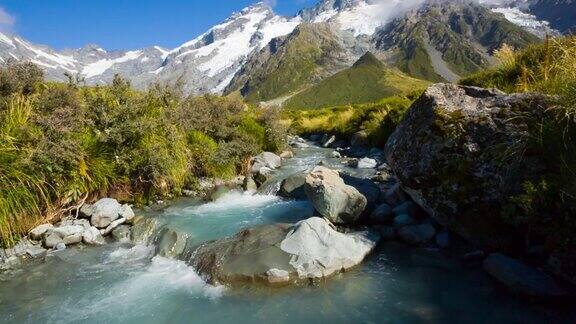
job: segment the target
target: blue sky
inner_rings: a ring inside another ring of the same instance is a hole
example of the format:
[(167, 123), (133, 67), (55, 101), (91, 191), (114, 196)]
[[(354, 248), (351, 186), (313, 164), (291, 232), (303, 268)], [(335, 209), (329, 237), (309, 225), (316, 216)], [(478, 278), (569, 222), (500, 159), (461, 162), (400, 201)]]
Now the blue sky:
[[(99, 0), (0, 0), (0, 30), (13, 32), (33, 42), (48, 45), (58, 49), (69, 48), (77, 48), (89, 43), (97, 44), (108, 50), (123, 49), (133, 49), (153, 45), (157, 45), (172, 48), (192, 39), (229, 16), (233, 12), (257, 2), (257, 0)], [(275, 2), (275, 11), (285, 15), (294, 15), (300, 8), (312, 6), (317, 0), (269, 0)]]

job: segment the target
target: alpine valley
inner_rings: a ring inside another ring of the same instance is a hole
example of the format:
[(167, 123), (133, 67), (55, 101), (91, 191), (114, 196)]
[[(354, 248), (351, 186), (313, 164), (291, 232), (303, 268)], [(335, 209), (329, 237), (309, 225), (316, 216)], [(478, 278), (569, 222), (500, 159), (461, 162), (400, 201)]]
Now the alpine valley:
[[(251, 101), (270, 101), (280, 103), (291, 96), (353, 65), (365, 52), (370, 52), (387, 64), (410, 76), (431, 81), (452, 81), (492, 65), (492, 52), (505, 43), (519, 49), (536, 42), (546, 34), (569, 31), (574, 21), (572, 1), (520, 1), (485, 0), (478, 3), (469, 1), (407, 0), (323, 0), (312, 8), (303, 10), (294, 17), (277, 16), (267, 4), (257, 3), (236, 13), (198, 37), (171, 50), (156, 46), (126, 51), (108, 51), (96, 45), (88, 45), (80, 49), (56, 51), (46, 46), (34, 44), (16, 35), (0, 34), (0, 60), (5, 61), (12, 59), (30, 61), (42, 67), (49, 80), (66, 81), (69, 76), (82, 78), (88, 85), (107, 84), (117, 73), (128, 79), (135, 88), (144, 89), (154, 83), (182, 83), (187, 93), (228, 93), (238, 90)], [(572, 16), (565, 14), (571, 9)]]
[[(289, 18), (275, 14), (270, 0), (247, 7), (199, 36), (173, 49), (156, 46), (112, 52), (95, 45), (61, 52), (6, 33), (0, 34), (0, 323), (203, 323), (220, 324), (283, 323), (576, 323), (576, 63), (575, 6), (572, 0), (323, 0)], [(173, 3), (212, 9), (216, 6), (236, 9), (237, 1), (167, 0), (161, 5), (174, 11)], [(80, 5), (91, 9), (95, 2), (51, 0), (50, 5), (67, 16)], [(93, 12), (100, 17), (118, 1), (100, 0), (104, 8)], [(167, 10), (153, 17), (181, 22)], [(119, 28), (111, 25), (84, 26), (106, 32)], [(132, 9), (141, 22), (141, 0)], [(9, 11), (24, 16), (29, 7)], [(302, 0), (281, 0), (294, 6)]]

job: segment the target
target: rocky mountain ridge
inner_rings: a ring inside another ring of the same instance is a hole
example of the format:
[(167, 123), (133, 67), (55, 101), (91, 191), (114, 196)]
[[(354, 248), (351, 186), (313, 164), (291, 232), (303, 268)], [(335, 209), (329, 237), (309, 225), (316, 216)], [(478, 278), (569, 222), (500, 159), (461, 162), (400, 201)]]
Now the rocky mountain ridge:
[[(128, 51), (107, 51), (96, 45), (88, 45), (80, 49), (57, 51), (46, 46), (34, 44), (16, 35), (0, 34), (0, 63), (11, 59), (32, 61), (44, 69), (49, 80), (67, 81), (65, 74), (81, 76), (88, 85), (104, 84), (110, 82), (115, 74), (121, 74), (129, 79), (136, 88), (145, 88), (155, 82), (182, 82), (188, 93), (220, 93), (227, 88), (237, 73), (243, 69), (252, 56), (271, 44), (271, 40), (289, 35), (303, 22), (313, 24), (321, 23), (329, 25), (342, 41), (346, 51), (351, 53), (345, 61), (349, 66), (371, 47), (374, 37), (382, 27), (392, 22), (395, 18), (420, 6), (425, 0), (412, 1), (394, 0), (389, 1), (367, 0), (322, 0), (313, 8), (303, 10), (295, 17), (283, 17), (275, 14), (269, 6), (261, 2), (246, 8), (227, 19), (196, 38), (174, 49), (167, 49), (157, 46)], [(499, 8), (525, 8), (525, 1), (516, 2), (491, 0), (483, 4)], [(505, 17), (529, 30), (545, 26), (518, 20), (504, 11)], [(336, 73), (338, 69), (325, 71), (327, 75)]]

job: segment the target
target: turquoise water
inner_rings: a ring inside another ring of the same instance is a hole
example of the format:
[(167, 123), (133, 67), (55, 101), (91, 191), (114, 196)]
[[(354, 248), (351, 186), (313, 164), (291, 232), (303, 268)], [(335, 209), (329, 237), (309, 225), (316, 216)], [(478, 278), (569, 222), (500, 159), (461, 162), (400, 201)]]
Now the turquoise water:
[[(151, 247), (114, 244), (98, 248), (70, 249), (53, 255), (46, 263), (28, 268), (9, 280), (0, 283), (0, 322), (7, 323), (301, 323), (493, 323), (575, 322), (576, 317), (567, 310), (535, 305), (506, 294), (480, 271), (467, 268), (455, 261), (432, 252), (394, 243), (385, 243), (358, 268), (317, 285), (284, 288), (242, 287), (234, 289), (207, 285), (185, 262), (154, 256)], [(147, 217), (157, 217), (161, 222), (190, 234), (197, 243), (233, 234), (243, 228), (259, 224), (278, 222), (292, 222), (309, 217), (313, 210), (307, 202), (288, 201), (275, 197), (231, 192), (212, 203), (203, 204), (190, 200), (180, 200), (161, 212), (147, 212)], [(289, 173), (314, 165), (329, 154), (329, 150), (311, 149), (300, 153), (299, 158), (292, 160), (280, 173)], [(341, 161), (335, 160), (328, 162), (335, 167)]]

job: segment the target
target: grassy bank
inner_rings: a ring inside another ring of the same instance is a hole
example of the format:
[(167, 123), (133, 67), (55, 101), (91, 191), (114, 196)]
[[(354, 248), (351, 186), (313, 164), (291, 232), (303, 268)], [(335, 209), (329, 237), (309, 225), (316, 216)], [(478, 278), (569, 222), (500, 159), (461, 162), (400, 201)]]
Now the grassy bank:
[(303, 110), (288, 110), (284, 112), (283, 117), (285, 124), (290, 125), (290, 129), (296, 133), (303, 135), (318, 133), (323, 133), (334, 134), (342, 138), (350, 138), (356, 133), (360, 131), (364, 131), (370, 145), (377, 147), (383, 147), (386, 141), (401, 120), (411, 103), (414, 97), (395, 96), (383, 99), (375, 103), (340, 106), (319, 109)]
[(247, 106), (241, 98), (206, 95), (200, 97), (184, 96), (178, 87), (156, 86), (145, 92), (134, 91), (128, 82), (117, 76), (111, 86), (85, 87), (72, 80), (69, 84), (43, 82), (42, 70), (29, 63), (11, 63), (0, 68), (0, 245), (10, 246), (33, 226), (43, 221), (56, 219), (88, 195), (97, 196), (111, 195), (125, 201), (144, 203), (156, 197), (177, 195), (185, 188), (194, 188), (199, 177), (229, 178), (244, 171), (249, 157), (263, 150), (278, 151), (283, 144), (283, 131), (276, 119), (277, 113)]
[(576, 228), (576, 166), (576, 36), (556, 39), (548, 39), (542, 45), (532, 46), (520, 52), (514, 52), (510, 47), (504, 47), (496, 53), (501, 62), (498, 67), (472, 76), (463, 80), (461, 84), (498, 88), (507, 92), (540, 92), (554, 96), (555, 106), (547, 110), (544, 115), (530, 118), (531, 126), (529, 130), (531, 144), (524, 152), (526, 158), (537, 156), (543, 159), (546, 168), (539, 176), (539, 180), (524, 184), (524, 193), (512, 199), (513, 203), (509, 206), (505, 206), (504, 212), (508, 214), (510, 222), (526, 226), (530, 230), (547, 234), (549, 238), (547, 244), (555, 249), (564, 250), (563, 255), (572, 255), (571, 264), (575, 270), (576, 253), (574, 249), (576, 245), (576, 239), (573, 234)]

